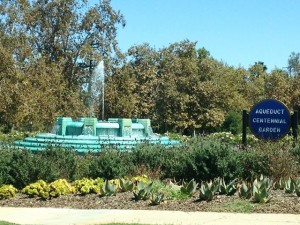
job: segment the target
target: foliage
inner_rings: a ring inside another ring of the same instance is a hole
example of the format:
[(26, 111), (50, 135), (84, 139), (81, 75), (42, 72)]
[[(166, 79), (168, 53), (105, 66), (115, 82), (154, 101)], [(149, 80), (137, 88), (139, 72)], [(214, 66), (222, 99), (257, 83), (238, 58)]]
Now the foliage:
[[(197, 43), (185, 39), (160, 49), (156, 49), (147, 44), (131, 46), (124, 54), (119, 50), (117, 40), (118, 29), (125, 26), (125, 20), (120, 12), (112, 8), (110, 0), (104, 0), (90, 7), (86, 1), (64, 0), (58, 1), (23, 1), (13, 0), (0, 2), (1, 29), (0, 34), (0, 94), (2, 98), (0, 105), (0, 131), (27, 130), (31, 124), (34, 130), (49, 130), (58, 115), (67, 115), (75, 117), (89, 113), (85, 103), (89, 96), (87, 85), (92, 77), (92, 71), (95, 63), (103, 60), (105, 64), (105, 99), (106, 117), (150, 117), (157, 132), (187, 132), (191, 134), (205, 134), (220, 130), (235, 134), (240, 132), (241, 109), (249, 110), (252, 105), (265, 98), (275, 98), (285, 103), (291, 111), (299, 109), (300, 102), (299, 58), (299, 53), (292, 52), (288, 60), (290, 71), (275, 69), (269, 72), (263, 61), (254, 62), (249, 68), (235, 68), (213, 58), (206, 48), (197, 49)], [(100, 102), (95, 99), (95, 114), (100, 114)]]
[(295, 192), (298, 197), (300, 197), (300, 177), (298, 177), (298, 178), (295, 182)]
[(50, 189), (48, 185), (45, 181), (41, 180), (39, 180), (34, 183), (32, 183), (23, 188), (21, 192), (24, 194), (29, 195), (27, 196), (31, 197), (39, 196), (45, 199), (47, 199), (49, 197), (49, 193)]
[[(99, 178), (92, 180), (84, 178), (86, 179), (77, 180), (72, 183), (68, 183), (65, 179), (59, 179), (49, 184), (42, 180), (30, 184), (23, 188), (21, 192), (31, 197), (39, 197), (45, 200), (50, 198), (57, 197), (61, 195), (68, 195), (80, 193), (85, 194), (93, 193), (91, 190), (91, 186), (95, 185), (100, 188), (100, 191), (94, 193), (99, 193), (101, 197), (106, 196), (115, 196), (119, 189), (119, 179), (107, 180), (103, 183), (103, 179)], [(155, 180), (149, 183), (144, 183), (143, 181), (139, 181), (135, 187), (133, 192), (135, 201), (144, 200), (149, 200), (149, 205), (158, 205), (162, 203), (167, 199), (179, 199), (190, 198), (193, 196), (182, 191), (183, 186), (172, 183), (171, 181), (165, 182), (159, 180)], [(256, 203), (268, 203), (272, 197), (269, 194), (271, 188), (274, 188), (272, 180), (265, 176), (261, 175), (260, 177), (255, 179), (252, 183), (242, 180), (238, 189), (238, 194), (241, 199), (251, 199), (251, 202)], [(219, 178), (215, 178), (214, 181), (202, 182), (199, 190), (199, 201), (212, 201), (216, 195), (219, 195), (226, 192), (219, 191), (223, 189), (224, 180)], [(15, 197), (18, 190), (11, 185), (5, 185), (0, 187), (0, 200), (2, 199)], [(294, 190), (299, 198), (300, 178), (294, 180), (290, 179), (293, 183), (294, 187), (290, 190)], [(244, 200), (237, 200), (238, 205), (250, 205)], [(229, 183), (228, 187), (232, 187), (232, 184), (236, 182), (236, 179), (235, 179)], [(236, 199), (229, 207), (241, 207), (239, 206), (235, 206)]]
[(36, 160), (36, 166), (38, 169), (37, 176), (41, 179), (45, 180), (47, 182), (51, 182), (60, 178), (64, 178), (68, 180), (75, 180), (77, 177), (77, 169), (78, 155), (72, 149), (54, 148), (49, 146), (46, 150), (37, 152), (35, 156)]
[(285, 182), (284, 189), (285, 193), (294, 193), (296, 189), (296, 183), (293, 179), (289, 177)]
[(67, 195), (73, 193), (75, 193), (75, 187), (73, 186), (64, 179), (59, 179), (54, 181), (49, 184), (42, 180), (39, 180), (36, 182), (28, 185), (22, 189), (22, 193), (26, 194), (31, 197), (37, 196), (46, 199), (54, 197), (58, 197), (62, 195)]
[(238, 178), (234, 179), (228, 183), (226, 183), (224, 178), (218, 178), (213, 182), (216, 182), (218, 185), (218, 190), (219, 194), (225, 194), (229, 196), (234, 195), (237, 190), (237, 188), (236, 183), (237, 179)]
[[(51, 148), (44, 151), (33, 153), (29, 151), (13, 149), (7, 149), (3, 145), (1, 149), (0, 168), (0, 184), (11, 184), (17, 188), (22, 189), (27, 185), (40, 179), (50, 183), (60, 178), (63, 178), (70, 181), (79, 180), (85, 178), (95, 179), (99, 177), (110, 180), (120, 177), (128, 176), (128, 182), (123, 183), (124, 179), (118, 183), (118, 188), (122, 189), (130, 190), (131, 182), (137, 184), (139, 180), (148, 183), (155, 179), (174, 179), (178, 181), (187, 180), (212, 180), (219, 176), (226, 181), (231, 181), (237, 178), (245, 180), (253, 180), (261, 174), (271, 177), (277, 184), (281, 177), (285, 180), (289, 177), (296, 177), (299, 170), (299, 165), (295, 156), (294, 156), (296, 149), (291, 142), (280, 141), (275, 143), (263, 142), (259, 141), (244, 149), (235, 144), (226, 142), (217, 138), (210, 137), (199, 137), (193, 138), (179, 146), (169, 148), (165, 148), (159, 145), (142, 145), (130, 151), (106, 150), (100, 153), (87, 153), (84, 155), (80, 155), (69, 149), (57, 149)], [(174, 192), (174, 195), (184, 195), (183, 193)], [(229, 183), (225, 183), (227, 188)], [(164, 196), (168, 198), (168, 193)]]
[(158, 205), (162, 203), (164, 201), (165, 197), (164, 193), (160, 192), (156, 192), (155, 194), (153, 191), (150, 198), (151, 202), (150, 204), (153, 205)]
[(275, 183), (274, 188), (277, 189), (284, 190), (285, 186), (285, 179), (281, 178), (276, 182)]
[(101, 198), (103, 196), (109, 196), (116, 195), (117, 191), (118, 191), (118, 187), (115, 183), (108, 180), (105, 180), (104, 184), (103, 185), (100, 189), (100, 194)]
[(125, 27), (125, 21), (121, 13), (112, 8), (109, 0), (102, 1), (92, 6), (88, 6), (87, 1), (64, 0), (60, 1), (13, 1), (1, 1), (0, 6), (1, 29), (0, 44), (0, 68), (1, 74), (0, 93), (3, 98), (0, 107), (0, 120), (9, 130), (15, 126), (20, 128), (30, 122), (41, 128), (47, 128), (57, 115), (81, 115), (86, 111), (82, 101), (86, 91), (82, 86), (90, 79), (89, 65), (92, 60), (105, 60), (107, 73), (112, 74), (112, 62), (117, 63), (122, 55), (118, 47), (117, 38), (118, 26)]
[(298, 76), (300, 72), (300, 53), (292, 52), (289, 57), (288, 62), (288, 64), (290, 68), (290, 75)]
[(120, 181), (120, 188), (122, 192), (124, 192), (133, 191), (134, 186), (134, 182), (130, 181), (132, 180), (121, 178)]
[(169, 181), (165, 183), (159, 182), (162, 185), (158, 186), (159, 188), (155, 187), (157, 186), (157, 180), (155, 180), (153, 186), (153, 192), (156, 191), (162, 192), (164, 194), (164, 198), (167, 199), (186, 199), (191, 197), (192, 196), (185, 192), (182, 192), (182, 185), (177, 184), (172, 182), (173, 181)]
[(89, 163), (89, 176), (93, 178), (101, 177), (105, 177), (107, 179), (112, 179), (118, 177), (123, 177), (134, 172), (135, 167), (132, 159), (132, 155), (130, 153), (124, 152), (119, 151), (114, 149), (107, 149), (102, 151), (96, 156), (91, 158), (91, 160)]
[(240, 198), (250, 199), (252, 196), (252, 187), (251, 183), (244, 181), (243, 180), (238, 189), (238, 194)]
[(54, 181), (49, 184), (49, 196), (52, 197), (58, 197), (62, 195), (67, 195), (75, 192), (75, 188), (65, 179), (59, 179)]
[(254, 144), (252, 148), (256, 151), (260, 152), (260, 154), (264, 154), (269, 165), (267, 170), (261, 172), (261, 173), (269, 176), (277, 180), (281, 178), (287, 178), (290, 176), (296, 176), (298, 172), (298, 163), (297, 159), (293, 154), (293, 141), (287, 137), (281, 141), (277, 142), (264, 142), (260, 141)]
[(16, 196), (16, 193), (19, 191), (12, 185), (2, 185), (4, 186), (0, 186), (0, 200), (2, 199), (6, 199), (11, 198)]
[(135, 183), (136, 184), (141, 181), (146, 184), (150, 183), (151, 181), (151, 180), (146, 174), (142, 174), (144, 175), (135, 176), (131, 178), (131, 181)]
[(272, 181), (269, 178), (261, 176), (259, 179), (256, 178), (253, 183), (252, 190), (252, 199), (254, 203), (267, 203), (270, 201), (271, 197), (269, 197), (269, 189), (270, 191)]
[(144, 200), (146, 200), (150, 198), (153, 184), (153, 182), (146, 184), (142, 181), (139, 181), (136, 186), (136, 188), (133, 192), (134, 198), (135, 201)]
[(210, 201), (212, 201), (216, 192), (218, 188), (218, 186), (215, 182), (211, 181), (207, 182), (202, 182), (200, 188), (199, 200)]
[(227, 115), (225, 117), (224, 123), (222, 125), (222, 130), (229, 132), (231, 132), (233, 134), (237, 134), (242, 132), (242, 114), (241, 112), (229, 111)]
[(11, 184), (17, 188), (20, 189), (32, 182), (38, 180), (37, 177), (38, 169), (36, 166), (36, 162), (34, 158), (30, 152), (26, 150), (22, 150), (12, 149), (10, 154), (5, 156), (9, 156), (10, 162), (6, 161), (3, 163), (9, 163), (7, 164), (2, 165), (4, 170), (5, 171), (1, 171), (1, 175), (4, 176), (7, 183)]
[(182, 193), (187, 195), (192, 196), (195, 194), (198, 184), (193, 178), (191, 181), (187, 183), (185, 182), (183, 182), (183, 183), (180, 190)]
[(78, 191), (81, 195), (85, 195), (91, 193), (96, 193), (96, 194), (100, 193), (100, 189), (102, 188), (104, 184), (104, 180), (102, 178), (98, 178), (94, 179), (82, 178), (84, 179), (75, 180), (72, 185), (75, 187), (76, 191), (77, 193)]
[(33, 134), (27, 132), (23, 132), (13, 131), (15, 132), (6, 133), (8, 134), (0, 133), (0, 143), (12, 143), (14, 141), (21, 140), (28, 136), (33, 136)]

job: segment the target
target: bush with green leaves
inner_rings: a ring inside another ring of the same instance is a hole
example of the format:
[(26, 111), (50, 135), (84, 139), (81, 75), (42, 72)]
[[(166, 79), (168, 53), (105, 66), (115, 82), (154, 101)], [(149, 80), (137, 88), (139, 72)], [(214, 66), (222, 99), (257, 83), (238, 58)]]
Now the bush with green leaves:
[(35, 157), (30, 151), (26, 150), (11, 149), (10, 162), (5, 162), (9, 164), (7, 165), (2, 165), (2, 167), (6, 167), (6, 169), (5, 174), (2, 174), (2, 171), (0, 171), (0, 174), (5, 176), (6, 176), (6, 182), (13, 185), (15, 187), (19, 189), (21, 189), (27, 185), (38, 180), (38, 171), (40, 170), (37, 165), (37, 160), (36, 162)]
[(33, 197), (38, 196), (43, 198), (46, 199), (49, 197), (49, 193), (50, 189), (47, 183), (43, 180), (39, 180), (35, 182), (27, 185), (27, 186), (23, 188), (21, 192), (24, 194), (28, 195), (29, 197)]
[(233, 111), (229, 111), (225, 117), (225, 119), (222, 125), (222, 130), (229, 132), (230, 132), (233, 134), (237, 134), (242, 132), (242, 113), (240, 112)]
[(62, 179), (63, 178), (69, 180), (73, 180), (78, 179), (77, 174), (77, 163), (79, 155), (75, 151), (71, 149), (67, 149), (50, 147), (45, 150), (37, 152), (34, 156), (36, 159), (36, 165), (38, 169), (37, 173), (39, 178), (44, 180), (47, 182), (52, 182), (58, 179)]
[(16, 196), (16, 193), (19, 191), (12, 185), (2, 185), (4, 186), (0, 186), (0, 200), (2, 199), (6, 199), (11, 198)]
[(62, 195), (66, 195), (70, 194), (75, 193), (75, 188), (65, 179), (59, 179), (54, 181), (49, 184), (49, 196), (52, 197), (58, 197)]
[(295, 176), (300, 169), (300, 164), (298, 163), (294, 154), (296, 147), (293, 148), (292, 143), (281, 141), (274, 143), (264, 142), (258, 141), (254, 144), (245, 148), (240, 148), (240, 145), (225, 142), (217, 138), (203, 136), (192, 138), (178, 146), (166, 148), (160, 145), (153, 145), (145, 144), (137, 146), (137, 148), (129, 151), (122, 151), (114, 149), (106, 149), (98, 153), (87, 153), (83, 155), (79, 155), (75, 151), (68, 149), (50, 148), (44, 151), (33, 153), (27, 150), (9, 149), (1, 149), (0, 168), (0, 184), (11, 184), (20, 190), (27, 185), (34, 182), (39, 179), (42, 179), (49, 183), (55, 180), (62, 178), (72, 181), (86, 177), (94, 179), (101, 177), (104, 179), (111, 179), (149, 172), (151, 178), (162, 179), (171, 178), (177, 180), (212, 180), (217, 177), (221, 177), (229, 181), (238, 177), (245, 180), (253, 180), (261, 174), (264, 174), (277, 180), (281, 177)]
[(102, 178), (98, 178), (94, 179), (82, 178), (84, 179), (79, 179), (74, 181), (73, 184), (76, 190), (76, 192), (81, 193), (79, 194), (84, 195), (92, 193), (96, 193), (96, 194), (100, 193), (100, 189), (102, 188), (104, 184), (104, 180)]
[(133, 162), (132, 154), (128, 152), (124, 152), (119, 150), (113, 149), (106, 149), (90, 158), (91, 159), (89, 165), (89, 177), (93, 178), (102, 177), (108, 179), (114, 179), (114, 178), (127, 176), (131, 174), (135, 173), (135, 166)]

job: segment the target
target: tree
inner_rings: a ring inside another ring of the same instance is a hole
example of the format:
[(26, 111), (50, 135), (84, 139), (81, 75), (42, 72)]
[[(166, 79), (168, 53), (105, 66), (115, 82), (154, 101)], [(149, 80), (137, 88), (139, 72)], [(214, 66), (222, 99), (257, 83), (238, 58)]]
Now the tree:
[(293, 95), (292, 90), (292, 80), (284, 71), (280, 70), (273, 70), (269, 75), (265, 77), (265, 98), (270, 98), (279, 100), (286, 104), (289, 107), (291, 103), (291, 99)]
[(142, 118), (150, 118), (155, 121), (156, 119), (155, 104), (157, 91), (158, 81), (158, 73), (159, 53), (155, 49), (150, 47), (146, 42), (145, 44), (138, 46), (134, 46), (130, 48), (127, 53), (129, 60), (129, 65), (132, 69), (133, 72), (132, 75), (135, 79), (135, 85), (134, 92), (137, 98), (133, 113), (135, 117)]
[(300, 53), (298, 53), (292, 52), (290, 56), (289, 57), (288, 62), (288, 66), (290, 75), (297, 76), (300, 74)]
[[(0, 111), (2, 123), (22, 125), (31, 121), (42, 127), (48, 126), (53, 117), (58, 115), (83, 116), (86, 111), (82, 103), (86, 90), (83, 86), (90, 80), (92, 68), (88, 65), (93, 65), (95, 61), (104, 60), (106, 67), (106, 74), (111, 75), (113, 70), (112, 64), (116, 65), (122, 59), (122, 55), (118, 48), (116, 36), (119, 25), (125, 26), (125, 21), (121, 13), (113, 10), (110, 4), (110, 0), (101, 0), (95, 6), (88, 8), (86, 0), (62, 0), (58, 1), (36, 0), (2, 0), (0, 4), (0, 43), (10, 55), (11, 69), (8, 69), (4, 77), (6, 90), (3, 85), (1, 89), (6, 91), (7, 101), (2, 103)], [(10, 119), (9, 113), (15, 114), (15, 120)], [(13, 89), (11, 85), (19, 86)], [(46, 123), (41, 124), (42, 118)]]
[(43, 0), (37, 0), (33, 1), (25, 0), (3, 0), (0, 4), (0, 13), (4, 25), (3, 30), (6, 35), (13, 37), (17, 44), (14, 53), (15, 58), (21, 66), (41, 56), (51, 62), (64, 62), (64, 67), (63, 72), (70, 85), (81, 85), (88, 80), (89, 73), (86, 67), (78, 67), (78, 64), (88, 63), (91, 59), (95, 60), (106, 59), (107, 71), (110, 71), (110, 66), (113, 58), (121, 54), (118, 48), (116, 39), (118, 23), (125, 27), (125, 22), (121, 13), (113, 10), (110, 4), (110, 0), (98, 1), (100, 3), (88, 9), (85, 0), (78, 1), (74, 0), (47, 1)]
[(256, 63), (249, 68), (250, 75), (254, 77), (258, 77), (266, 73), (267, 69), (267, 66), (263, 63), (265, 62), (257, 61), (259, 62), (254, 62)]
[(132, 67), (124, 66), (124, 67), (117, 69), (115, 73), (107, 78), (106, 83), (105, 99), (106, 117), (112, 117), (121, 118), (119, 117), (129, 118), (134, 116), (134, 109), (137, 102), (137, 95), (134, 91), (136, 84), (136, 80), (134, 76), (132, 76), (133, 72)]
[(46, 59), (40, 58), (35, 64), (31, 64), (20, 73), (22, 77), (20, 84), (20, 88), (18, 109), (15, 115), (14, 114), (15, 124), (19, 127), (25, 127), (32, 123), (35, 130), (47, 130), (49, 132), (55, 122), (55, 118), (59, 116), (66, 116), (75, 117), (86, 114), (88, 108), (84, 106), (83, 101), (78, 101), (80, 98), (80, 91), (68, 88), (67, 82), (64, 78), (62, 73), (63, 67), (57, 64), (50, 66)]
[(197, 55), (195, 45), (197, 43), (186, 40), (181, 42), (172, 44), (168, 47), (160, 50), (160, 63), (158, 71), (159, 82), (157, 90), (157, 94), (156, 109), (158, 113), (158, 118), (159, 124), (163, 131), (171, 130), (177, 128), (177, 130), (182, 132), (185, 129), (189, 128), (194, 129), (195, 125), (194, 119), (189, 112), (189, 103), (193, 98), (193, 89), (192, 87), (197, 76)]
[(1, 98), (0, 105), (0, 122), (4, 127), (1, 128), (5, 131), (7, 131), (14, 127), (14, 117), (18, 109), (18, 105), (20, 102), (19, 94), (20, 92), (20, 78), (14, 66), (14, 62), (12, 56), (12, 54), (5, 50), (0, 42), (0, 94)]

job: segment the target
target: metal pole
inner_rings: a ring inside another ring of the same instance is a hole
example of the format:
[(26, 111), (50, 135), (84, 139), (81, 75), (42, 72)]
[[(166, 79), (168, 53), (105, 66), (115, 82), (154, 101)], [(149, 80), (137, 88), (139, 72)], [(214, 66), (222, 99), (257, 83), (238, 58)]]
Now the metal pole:
[(298, 120), (298, 111), (294, 111), (293, 115), (291, 116), (292, 124), (291, 122), (292, 130), (292, 135), (295, 143), (297, 140), (297, 136)]
[(104, 90), (105, 86), (104, 88), (105, 82), (104, 81), (105, 77), (103, 73), (102, 91), (102, 119), (104, 122), (104, 107), (105, 109), (104, 104)]
[(248, 118), (248, 114), (246, 110), (243, 110), (242, 117), (242, 143), (244, 148), (247, 144), (247, 134)]

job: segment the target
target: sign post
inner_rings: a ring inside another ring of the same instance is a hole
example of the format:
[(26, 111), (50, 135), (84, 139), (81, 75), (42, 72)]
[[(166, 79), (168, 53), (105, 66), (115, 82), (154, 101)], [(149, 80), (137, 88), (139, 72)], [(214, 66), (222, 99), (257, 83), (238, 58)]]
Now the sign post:
[(272, 99), (268, 99), (260, 102), (258, 104), (254, 105), (249, 114), (249, 126), (251, 130), (256, 137), (260, 139), (267, 140), (277, 140), (282, 138), (290, 131), (291, 123), (291, 116), (289, 111), (287, 107), (281, 102), (277, 100)]
[(248, 126), (252, 132), (258, 139), (267, 140), (277, 140), (282, 138), (289, 133), (292, 127), (292, 134), (295, 142), (297, 139), (298, 116), (298, 112), (296, 110), (291, 116), (287, 107), (281, 102), (277, 100), (271, 99), (266, 99), (254, 105), (249, 113), (245, 110), (243, 110), (243, 130), (242, 143), (245, 147), (247, 142), (246, 140), (247, 128)]

